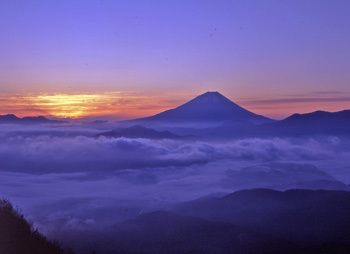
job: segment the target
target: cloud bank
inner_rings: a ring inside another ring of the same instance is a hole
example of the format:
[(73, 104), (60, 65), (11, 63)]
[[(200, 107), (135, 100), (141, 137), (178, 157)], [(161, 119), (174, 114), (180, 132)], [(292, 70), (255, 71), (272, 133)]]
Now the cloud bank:
[[(208, 141), (132, 139), (122, 138), (93, 138), (85, 136), (25, 135), (19, 131), (11, 135), (0, 135), (0, 196), (10, 199), (17, 206), (48, 236), (61, 240), (69, 232), (78, 231), (90, 232), (102, 231), (112, 223), (131, 218), (145, 212), (156, 210), (170, 205), (175, 202), (189, 200), (213, 193), (232, 192), (237, 185), (232, 184), (237, 173), (244, 168), (274, 162), (282, 162), (309, 163), (328, 168), (345, 166), (349, 162), (348, 149), (349, 143), (336, 137), (325, 138), (321, 140), (309, 139), (253, 139), (229, 140), (224, 142)], [(7, 128), (3, 126), (1, 130), (5, 133)], [(341, 161), (338, 166), (335, 161)]]
[[(122, 169), (135, 169), (148, 167), (153, 168), (173, 166), (187, 166), (197, 164), (203, 164), (220, 160), (266, 161), (285, 160), (321, 160), (330, 158), (335, 155), (323, 144), (311, 139), (297, 145), (291, 141), (277, 138), (273, 139), (253, 139), (239, 140), (222, 143), (196, 141), (187, 143), (183, 141), (138, 139), (117, 138), (111, 139), (101, 137), (97, 139), (81, 136), (70, 138), (52, 137), (48, 136), (26, 137), (16, 136), (4, 140), (0, 145), (0, 170), (40, 174), (44, 173), (87, 172), (111, 172)], [(330, 139), (327, 145), (338, 146), (335, 139)]]

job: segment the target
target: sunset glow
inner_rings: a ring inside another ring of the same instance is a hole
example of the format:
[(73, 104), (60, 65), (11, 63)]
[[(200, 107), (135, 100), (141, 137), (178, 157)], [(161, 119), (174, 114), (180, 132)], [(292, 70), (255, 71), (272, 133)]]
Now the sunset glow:
[(128, 118), (151, 115), (179, 105), (206, 91), (219, 91), (236, 103), (254, 112), (277, 118), (285, 117), (295, 112), (308, 112), (321, 109), (331, 111), (349, 108), (350, 87), (349, 83), (350, 49), (349, 22), (346, 2), (340, 1), (330, 4), (326, 1), (316, 2), (311, 1), (265, 2), (225, 1), (215, 4), (211, 1), (191, 1), (184, 3), (177, 1), (135, 1), (79, 1), (36, 2), (1, 1), (0, 12), (0, 30), (2, 37), (0, 48), (0, 82), (1, 114), (14, 113), (20, 115), (42, 115), (74, 118), (99, 115), (113, 115), (117, 118)]
[(182, 103), (192, 95), (183, 95), (172, 97), (172, 99), (159, 95), (155, 96), (147, 95), (143, 95), (137, 92), (106, 92), (98, 94), (38, 94), (9, 96), (0, 98), (2, 105), (0, 114), (4, 114), (11, 113), (19, 116), (36, 115), (40, 115), (64, 118), (78, 118), (92, 116), (113, 116), (117, 119), (122, 119), (145, 116), (175, 107)]
[[(69, 94), (35, 94), (2, 96), (0, 99), (2, 105), (0, 114), (6, 114), (11, 113), (21, 117), (30, 115), (31, 116), (41, 115), (50, 117), (69, 118), (78, 118), (96, 116), (105, 116), (114, 119), (128, 119), (149, 116), (178, 106), (197, 95), (195, 94), (178, 94), (158, 93), (154, 92), (153, 95), (149, 93), (133, 92), (120, 92), (116, 92)], [(252, 98), (248, 99), (244, 98), (232, 98), (236, 103), (245, 108), (258, 114), (265, 115), (272, 118), (280, 119), (288, 116), (294, 113), (305, 113), (318, 110), (339, 111), (345, 109), (350, 102), (350, 97), (342, 94), (335, 94), (326, 96), (313, 93), (309, 93), (309, 96), (300, 98), (282, 97), (278, 99)]]

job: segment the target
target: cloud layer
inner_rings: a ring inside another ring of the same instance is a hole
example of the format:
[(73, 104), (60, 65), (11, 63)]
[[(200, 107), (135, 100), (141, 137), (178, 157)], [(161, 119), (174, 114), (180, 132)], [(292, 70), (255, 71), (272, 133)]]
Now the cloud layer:
[[(224, 142), (213, 141), (161, 140), (93, 137), (77, 136), (51, 135), (52, 128), (34, 130), (31, 126), (19, 133), (18, 126), (14, 133), (10, 133), (11, 127), (2, 126), (0, 130), (0, 195), (9, 199), (16, 205), (46, 234), (54, 238), (61, 239), (68, 230), (100, 230), (115, 222), (134, 217), (141, 213), (158, 209), (179, 201), (189, 200), (213, 193), (231, 192), (235, 190), (235, 186), (231, 184), (236, 173), (243, 168), (274, 162), (312, 163), (325, 170), (348, 165), (348, 150), (350, 142), (334, 137), (329, 137), (317, 140), (313, 139), (258, 139), (228, 140)], [(60, 127), (64, 132), (70, 127)], [(35, 131), (36, 135), (27, 135)]]
[[(57, 173), (72, 172), (110, 172), (122, 169), (134, 169), (148, 167), (152, 168), (172, 166), (187, 166), (195, 164), (203, 164), (214, 161), (223, 160), (263, 161), (286, 160), (317, 160), (330, 158), (334, 155), (324, 145), (311, 139), (300, 144), (296, 144), (288, 140), (280, 139), (253, 139), (239, 140), (222, 143), (196, 141), (187, 143), (183, 141), (165, 140), (134, 139), (120, 138), (110, 139), (102, 137), (97, 139), (80, 136), (72, 138), (65, 138), (45, 136), (25, 137), (18, 136), (5, 139), (0, 146), (0, 157), (1, 161), (0, 170), (33, 173), (46, 173), (53, 172)], [(334, 139), (330, 139), (329, 145), (337, 146)]]

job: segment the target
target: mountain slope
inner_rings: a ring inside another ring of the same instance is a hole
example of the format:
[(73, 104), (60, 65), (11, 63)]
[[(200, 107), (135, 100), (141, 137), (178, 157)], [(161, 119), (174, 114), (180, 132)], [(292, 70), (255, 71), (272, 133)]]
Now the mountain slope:
[(282, 120), (258, 125), (255, 125), (251, 123), (241, 122), (236, 123), (231, 121), (225, 123), (219, 126), (203, 129), (199, 131), (197, 129), (197, 135), (216, 137), (229, 138), (227, 137), (236, 138), (261, 137), (267, 138), (276, 137), (296, 137), (310, 135), (333, 135), (350, 136), (350, 110), (342, 110), (344, 111), (334, 112), (316, 111), (311, 113), (301, 114), (294, 114)]
[(36, 230), (34, 229), (32, 225), (25, 220), (23, 216), (18, 211), (14, 210), (12, 205), (6, 200), (0, 200), (0, 253), (13, 254), (18, 254), (22, 253), (31, 254), (45, 254), (49, 253), (56, 254), (62, 254), (66, 253), (60, 248), (60, 246), (47, 240), (47, 239)]
[(143, 118), (127, 121), (130, 122), (141, 122), (178, 124), (189, 123), (208, 124), (206, 123), (217, 124), (221, 124), (228, 121), (249, 122), (257, 124), (273, 122), (273, 120), (263, 116), (255, 114), (239, 106), (224, 96), (217, 92), (207, 92), (201, 95), (200, 95), (188, 102), (174, 109), (171, 109), (150, 117)]
[(293, 115), (275, 123), (269, 124), (267, 126), (272, 126), (276, 129), (281, 133), (288, 133), (293, 135), (304, 134), (311, 134), (315, 133), (322, 134), (348, 134), (350, 130), (350, 110), (345, 110), (337, 112), (316, 111), (311, 113), (301, 114), (293, 114)]
[(211, 220), (229, 222), (235, 225), (261, 233), (282, 237), (294, 242), (308, 245), (325, 243), (326, 242), (350, 244), (350, 192), (343, 191), (307, 190), (289, 190), (284, 192), (265, 189), (254, 189), (250, 190), (237, 191), (222, 198), (216, 198), (204, 200), (197, 200), (180, 204), (174, 211), (183, 215), (198, 217)]
[(237, 227), (228, 223), (207, 221), (199, 218), (179, 216), (178, 214), (162, 211), (143, 214), (130, 221), (116, 225), (117, 230), (113, 232), (117, 242), (121, 241), (125, 247), (126, 253), (201, 253), (205, 254), (218, 253), (278, 253), (284, 250), (289, 249), (293, 246), (278, 238), (270, 237)]

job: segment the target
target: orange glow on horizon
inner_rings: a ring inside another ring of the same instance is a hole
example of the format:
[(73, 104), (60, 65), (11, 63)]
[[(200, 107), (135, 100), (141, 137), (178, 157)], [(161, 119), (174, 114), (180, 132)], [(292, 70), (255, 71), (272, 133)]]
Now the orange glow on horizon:
[(179, 99), (168, 99), (164, 96), (154, 96), (144, 95), (138, 92), (106, 92), (95, 94), (55, 94), (21, 95), (2, 97), (0, 99), (2, 106), (0, 114), (6, 114), (10, 113), (21, 117), (31, 115), (35, 115), (52, 116), (62, 118), (77, 118), (108, 115), (123, 119), (152, 115), (176, 106), (184, 102), (187, 98)]
[[(64, 93), (48, 94), (35, 94), (0, 96), (1, 107), (0, 114), (14, 114), (20, 117), (27, 116), (35, 116), (39, 115), (63, 118), (79, 118), (86, 117), (107, 116), (117, 119), (128, 119), (153, 115), (169, 109), (174, 108), (186, 102), (197, 95), (192, 94), (146, 93), (133, 91), (125, 92), (117, 92), (89, 93), (82, 93), (68, 94)], [(350, 108), (350, 98), (346, 97), (323, 97), (293, 98), (263, 99), (259, 98), (246, 100), (239, 97), (232, 100), (246, 109), (258, 114), (277, 119), (282, 119), (294, 113), (303, 113), (312, 112), (318, 110), (333, 111), (338, 111)]]

